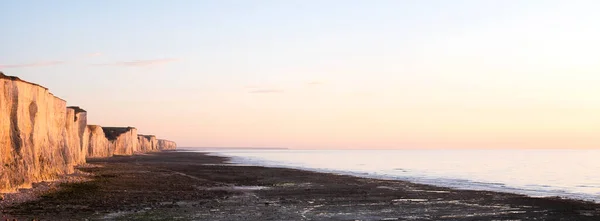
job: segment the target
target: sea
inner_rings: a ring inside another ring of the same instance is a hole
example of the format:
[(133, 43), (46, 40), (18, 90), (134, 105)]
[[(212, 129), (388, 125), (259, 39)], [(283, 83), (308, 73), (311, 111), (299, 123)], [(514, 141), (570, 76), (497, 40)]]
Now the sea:
[(363, 177), (406, 181), (460, 189), (483, 190), (523, 194), (534, 197), (558, 197), (600, 202), (600, 150), (550, 149), (546, 150), (534, 149), (513, 149), (505, 150), (489, 149), (475, 150), (471, 149), (449, 150), (308, 150), (282, 149), (219, 149), (193, 150), (200, 152), (207, 152), (213, 155), (231, 157), (231, 163), (269, 167), (281, 167), (358, 176)]

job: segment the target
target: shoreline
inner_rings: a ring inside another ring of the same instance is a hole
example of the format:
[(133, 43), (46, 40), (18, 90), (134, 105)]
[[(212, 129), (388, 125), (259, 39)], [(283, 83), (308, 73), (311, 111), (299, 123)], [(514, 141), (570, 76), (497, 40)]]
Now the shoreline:
[[(449, 188), (457, 190), (488, 191), (493, 192), (514, 194), (523, 195), (533, 198), (557, 198), (569, 200), (583, 201), (598, 204), (600, 204), (600, 200), (595, 197), (590, 197), (593, 195), (556, 191), (557, 192), (547, 191), (546, 192), (533, 189), (526, 189), (519, 187), (514, 187), (499, 183), (492, 183), (476, 181), (467, 179), (437, 178), (408, 177), (402, 177), (391, 175), (382, 175), (370, 174), (367, 172), (357, 172), (349, 170), (339, 170), (297, 166), (288, 166), (284, 164), (276, 164), (270, 165), (266, 164), (262, 164), (260, 160), (245, 160), (241, 157), (233, 156), (235, 157), (227, 156), (227, 153), (216, 152), (212, 150), (199, 150), (183, 149), (182, 152), (195, 152), (206, 153), (211, 156), (223, 157), (229, 159), (226, 163), (273, 168), (281, 168), (302, 170), (320, 173), (327, 173), (352, 176), (362, 178), (382, 180), (410, 182), (411, 183), (435, 186), (436, 187)], [(459, 184), (450, 184), (440, 183), (439, 180), (446, 181), (450, 181), (449, 183), (465, 182), (469, 185)], [(561, 195), (555, 195), (555, 193), (564, 193)], [(532, 195), (536, 193), (540, 195)]]
[(60, 188), (46, 193), (36, 200), (12, 206), (0, 208), (0, 218), (5, 219), (29, 220), (33, 219), (46, 220), (146, 220), (150, 219), (165, 220), (176, 217), (182, 220), (400, 220), (505, 220), (509, 219), (578, 220), (600, 220), (600, 204), (584, 201), (559, 198), (541, 198), (509, 193), (487, 191), (461, 190), (396, 180), (386, 180), (292, 169), (227, 164), (227, 158), (200, 153), (172, 151), (110, 158), (90, 159), (91, 166), (78, 169), (91, 175), (92, 181), (59, 184)]
[[(354, 170), (340, 169), (330, 169), (326, 167), (320, 167), (300, 166), (300, 164), (288, 164), (282, 161), (265, 160), (258, 158), (230, 155), (227, 151), (223, 152), (218, 149), (184, 149), (184, 151), (195, 152), (204, 152), (211, 155), (230, 158), (229, 163), (258, 166), (304, 170), (322, 173), (331, 173), (343, 175), (347, 175), (365, 178), (385, 180), (395, 180), (455, 189), (460, 190), (489, 191), (493, 192), (508, 193), (524, 195), (534, 198), (545, 198), (552, 197), (575, 200), (579, 200), (593, 203), (600, 204), (600, 199), (597, 194), (578, 192), (572, 192), (568, 189), (554, 188), (532, 188), (527, 186), (537, 186), (532, 184), (517, 186), (499, 181), (493, 181), (477, 180), (463, 177), (461, 178), (437, 176), (430, 176), (430, 173), (426, 172), (408, 175), (404, 174), (391, 174), (374, 170), (358, 172)], [(338, 149), (312, 149), (308, 151), (341, 151)], [(571, 149), (552, 149), (552, 151), (574, 151)], [(346, 151), (373, 151), (364, 149), (351, 149)], [(397, 168), (393, 170), (407, 171), (403, 168)], [(477, 149), (480, 151), (490, 151), (490, 149)], [(500, 150), (492, 149), (491, 151), (504, 151)], [(552, 187), (550, 186), (540, 185), (543, 187)], [(386, 152), (391, 150), (382, 150)]]

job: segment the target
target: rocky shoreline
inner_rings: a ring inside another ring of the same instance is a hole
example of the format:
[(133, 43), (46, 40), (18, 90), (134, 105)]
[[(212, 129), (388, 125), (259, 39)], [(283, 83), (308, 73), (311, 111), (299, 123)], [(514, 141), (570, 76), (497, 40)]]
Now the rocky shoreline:
[(458, 190), (399, 181), (382, 180), (281, 168), (271, 168), (226, 164), (226, 158), (191, 152), (157, 152), (140, 155), (90, 159), (88, 167), (78, 169), (89, 174), (90, 181), (59, 184), (60, 188), (47, 191), (36, 200), (1, 208), (1, 219), (36, 220), (256, 220), (600, 220), (600, 205), (588, 202), (555, 198), (536, 198), (513, 194), (482, 191)]

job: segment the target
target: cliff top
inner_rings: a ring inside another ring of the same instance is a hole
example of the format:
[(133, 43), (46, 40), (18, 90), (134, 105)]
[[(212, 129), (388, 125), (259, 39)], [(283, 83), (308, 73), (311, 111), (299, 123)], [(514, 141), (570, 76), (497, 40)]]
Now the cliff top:
[(138, 136), (144, 137), (150, 139), (153, 137), (156, 138), (156, 136), (154, 135), (148, 135), (138, 134)]
[(12, 76), (8, 76), (4, 74), (4, 73), (0, 71), (0, 79), (6, 79), (14, 81), (17, 81), (29, 84), (36, 86), (38, 86), (47, 90), (49, 89), (47, 88), (42, 86), (31, 82), (25, 81), (19, 78), (20, 77)]
[(73, 109), (75, 110), (75, 114), (77, 114), (83, 112), (88, 112), (78, 106), (68, 106), (67, 108)]
[[(4, 73), (0, 71), (0, 79), (8, 79), (6, 80), (16, 81), (28, 84), (42, 88), (46, 90), (47, 91), (49, 91), (49, 89), (45, 87), (38, 84), (37, 84), (23, 80), (18, 77), (14, 76), (8, 76), (4, 74)], [(60, 98), (49, 92), (49, 94), (55, 97), (56, 98), (66, 102), (64, 99)]]
[(136, 129), (133, 127), (102, 127), (103, 131), (104, 132), (107, 139), (110, 140), (116, 140), (121, 134), (126, 133), (133, 129)]

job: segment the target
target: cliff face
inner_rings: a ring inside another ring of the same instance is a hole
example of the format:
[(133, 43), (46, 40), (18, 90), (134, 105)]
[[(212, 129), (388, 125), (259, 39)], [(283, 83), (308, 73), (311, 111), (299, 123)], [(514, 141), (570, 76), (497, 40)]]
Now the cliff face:
[(65, 101), (52, 95), (47, 89), (38, 85), (23, 81), (15, 77), (9, 77), (0, 73), (0, 192), (13, 191), (18, 188), (25, 188), (30, 186), (32, 182), (55, 179), (58, 175), (73, 172), (73, 165), (82, 161), (77, 157), (80, 153), (80, 148), (78, 136), (74, 127), (74, 111), (67, 111)]
[(89, 143), (89, 134), (85, 133), (90, 131), (87, 130), (87, 112), (79, 107), (73, 106), (69, 107), (66, 108), (71, 109), (73, 110), (75, 115), (74, 120), (74, 127), (77, 133), (79, 141), (80, 148), (79, 152), (78, 161), (80, 163), (85, 163), (85, 160), (87, 156), (87, 152)]
[(72, 166), (82, 164), (86, 162), (87, 150), (87, 141), (84, 145), (84, 141), (88, 140), (84, 138), (84, 134), (87, 126), (87, 112), (79, 107), (67, 107), (67, 117), (66, 128), (68, 136), (67, 142), (67, 146), (72, 147), (72, 152), (71, 150), (72, 158)]
[(102, 127), (103, 130), (106, 137), (114, 146), (114, 150), (113, 155), (131, 155), (138, 150), (137, 147), (138, 142), (137, 135), (137, 129), (132, 127)]
[(175, 150), (177, 146), (175, 142), (167, 140), (162, 139), (158, 139), (158, 149), (161, 150)]
[(138, 136), (136, 127), (102, 127), (94, 125), (87, 125), (87, 112), (79, 107), (66, 107), (66, 101), (56, 97), (49, 92), (47, 88), (29, 82), (23, 81), (16, 77), (6, 76), (0, 71), (0, 192), (11, 192), (17, 189), (30, 187), (33, 182), (47, 181), (52, 180), (63, 174), (72, 173), (75, 166), (86, 162), (86, 157), (109, 157), (115, 155), (131, 155), (136, 152), (144, 152), (175, 149), (176, 144), (170, 141), (157, 140), (155, 136), (149, 135), (142, 135)]
[(95, 125), (88, 125), (86, 129), (88, 136), (87, 157), (93, 158), (104, 157), (109, 157), (113, 156), (114, 150), (114, 144), (107, 139), (101, 126)]
[(66, 121), (65, 123), (66, 135), (64, 147), (68, 149), (67, 162), (70, 167), (74, 167), (76, 165), (80, 164), (80, 157), (81, 153), (80, 148), (80, 140), (78, 134), (78, 130), (77, 125), (75, 119), (75, 114), (74, 109), (66, 108)]
[(149, 152), (158, 151), (158, 142), (155, 135), (138, 135), (138, 151), (141, 152)]

